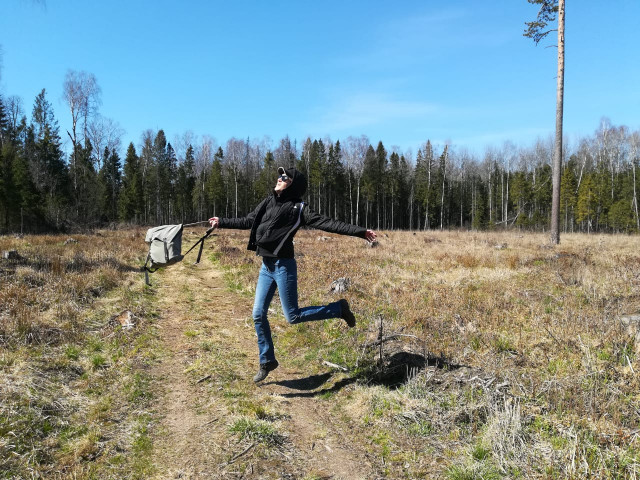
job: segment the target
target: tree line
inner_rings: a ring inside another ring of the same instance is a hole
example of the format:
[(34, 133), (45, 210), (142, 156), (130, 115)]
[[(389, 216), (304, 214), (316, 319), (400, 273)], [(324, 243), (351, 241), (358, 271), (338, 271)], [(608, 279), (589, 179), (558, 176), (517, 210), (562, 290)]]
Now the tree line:
[[(67, 132), (73, 150), (67, 155), (63, 150), (60, 129), (44, 88), (36, 98), (29, 119), (24, 112), (19, 98), (0, 96), (0, 233), (66, 231), (121, 224), (151, 225), (197, 222), (213, 216), (237, 217), (246, 215), (274, 188), (278, 166), (294, 166), (308, 176), (309, 184), (306, 201), (314, 210), (332, 217), (374, 229), (482, 229), (515, 228), (536, 231), (548, 230), (551, 211), (553, 139), (541, 139), (528, 147), (517, 147), (508, 141), (501, 148), (489, 148), (479, 157), (453, 145), (433, 145), (428, 139), (414, 155), (359, 136), (339, 140), (307, 138), (301, 145), (285, 136), (274, 145), (270, 141), (232, 138), (220, 146), (210, 136), (199, 139), (188, 133), (177, 137), (172, 146), (163, 130), (142, 132), (140, 144), (130, 143), (124, 152), (120, 145), (122, 133), (115, 123), (98, 115), (99, 89), (93, 76), (70, 71), (65, 82), (65, 97), (73, 120), (72, 131)], [(565, 232), (640, 232), (637, 197), (640, 133), (603, 119), (593, 134), (564, 149), (561, 176), (560, 229)]]

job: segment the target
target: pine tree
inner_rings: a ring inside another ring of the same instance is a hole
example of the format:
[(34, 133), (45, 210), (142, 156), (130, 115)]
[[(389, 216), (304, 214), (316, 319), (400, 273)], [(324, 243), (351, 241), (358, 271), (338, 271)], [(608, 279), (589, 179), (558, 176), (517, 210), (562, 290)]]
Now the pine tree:
[(325, 146), (322, 140), (314, 140), (309, 154), (309, 186), (308, 188), (309, 200), (311, 204), (319, 213), (323, 213), (322, 203), (322, 193), (324, 184), (327, 158), (326, 157)]
[(166, 149), (166, 154), (165, 158), (166, 164), (166, 172), (167, 178), (164, 185), (167, 191), (164, 197), (164, 203), (165, 217), (167, 222), (173, 222), (176, 215), (176, 184), (178, 163), (176, 155), (171, 143), (168, 143)]
[(545, 164), (536, 168), (536, 185), (532, 192), (533, 200), (535, 206), (532, 217), (532, 223), (536, 229), (543, 229), (549, 224), (549, 220), (551, 216), (551, 212), (550, 207), (552, 203), (552, 166)]
[(0, 95), (0, 148), (9, 141), (9, 120), (5, 105), (5, 103), (2, 95)]
[(403, 154), (400, 158), (398, 190), (398, 207), (400, 214), (398, 228), (404, 229), (411, 228), (412, 224), (410, 217), (412, 213), (412, 206), (413, 200), (411, 197), (413, 177), (413, 173), (411, 164)]
[(485, 228), (487, 225), (488, 218), (487, 211), (488, 207), (487, 196), (488, 195), (487, 186), (482, 181), (481, 177), (478, 175), (472, 175), (472, 201), (471, 224), (472, 228), (478, 230)]
[(529, 227), (529, 219), (528, 210), (530, 211), (532, 204), (531, 184), (524, 171), (518, 171), (513, 174), (511, 182), (511, 190), (510, 199), (512, 206), (516, 213), (514, 224), (520, 227)]
[(59, 135), (59, 129), (57, 121), (55, 118), (52, 107), (46, 98), (46, 89), (43, 88), (39, 94), (37, 95), (32, 113), (34, 128), (34, 132), (37, 139), (43, 138), (47, 126), (53, 135)]
[(376, 149), (375, 189), (376, 195), (377, 229), (384, 228), (384, 224), (386, 219), (386, 207), (385, 196), (386, 192), (385, 183), (385, 177), (388, 161), (387, 152), (381, 140), (379, 142)]
[(583, 232), (586, 226), (587, 233), (591, 233), (594, 225), (594, 218), (596, 217), (598, 202), (597, 193), (594, 180), (594, 175), (590, 173), (584, 176), (584, 178), (579, 188), (576, 210), (576, 221), (582, 224)]
[(421, 204), (424, 209), (424, 229), (427, 230), (431, 228), (432, 211), (435, 204), (436, 189), (432, 187), (435, 185), (434, 153), (430, 140), (427, 140), (424, 149), (420, 149), (417, 156), (415, 178), (416, 196), (416, 200)]
[(446, 145), (439, 159), (439, 167), (436, 174), (437, 186), (439, 194), (440, 216), (440, 228), (442, 231), (444, 227), (445, 211), (445, 197), (448, 184), (446, 173), (447, 172), (448, 152), (448, 145)]
[(74, 211), (75, 213), (74, 220), (83, 226), (88, 226), (98, 221), (101, 217), (99, 197), (100, 191), (98, 177), (93, 165), (92, 156), (92, 152), (93, 148), (89, 140), (85, 140), (84, 148), (77, 144), (74, 156), (76, 160), (71, 170), (71, 175), (75, 180), (75, 189), (73, 199)]
[(164, 132), (161, 128), (157, 133), (153, 145), (153, 162), (155, 166), (155, 190), (154, 194), (155, 198), (155, 224), (164, 224), (169, 223), (168, 214), (168, 206), (170, 195), (170, 179), (169, 162), (167, 156), (167, 142)]
[(192, 198), (195, 185), (195, 161), (193, 152), (193, 148), (190, 144), (187, 148), (184, 161), (180, 163), (177, 169), (177, 178), (175, 186), (175, 191), (176, 213), (180, 222), (185, 223), (188, 221), (196, 220), (193, 211)]
[(13, 212), (16, 219), (16, 227), (19, 226), (20, 234), (29, 231), (38, 231), (43, 223), (41, 208), (41, 197), (37, 189), (32, 180), (29, 165), (25, 157), (16, 154), (11, 163), (15, 200), (12, 204), (15, 209)]
[(15, 208), (16, 195), (13, 180), (13, 174), (12, 170), (14, 153), (8, 143), (0, 144), (0, 231), (5, 233), (10, 232), (12, 212)]
[(222, 150), (220, 147), (214, 156), (211, 166), (211, 171), (206, 183), (207, 195), (212, 208), (211, 213), (214, 216), (220, 216), (222, 212), (222, 207), (225, 201), (225, 191), (226, 193), (225, 181), (223, 173), (223, 165), (224, 155)]
[(120, 159), (115, 149), (111, 150), (106, 146), (103, 155), (102, 167), (99, 173), (99, 179), (101, 195), (100, 202), (102, 221), (111, 222), (116, 221), (118, 217), (118, 207), (122, 184), (120, 170), (121, 164)]
[(341, 161), (342, 153), (340, 143), (339, 141), (330, 145), (325, 170), (324, 179), (325, 189), (324, 189), (327, 202), (327, 213), (338, 220), (344, 218), (342, 211), (339, 215), (338, 210), (343, 204), (342, 194), (345, 190), (345, 177), (344, 168)]
[(25, 156), (28, 161), (34, 184), (39, 191), (44, 192), (47, 188), (46, 184), (47, 180), (47, 158), (38, 152), (37, 146), (44, 137), (46, 132), (49, 132), (49, 137), (59, 137), (57, 123), (54, 117), (51, 105), (46, 98), (46, 90), (42, 89), (35, 99), (31, 120), (25, 140)]
[(561, 181), (561, 211), (560, 209), (561, 216), (564, 222), (564, 232), (567, 233), (570, 227), (572, 232), (575, 214), (575, 209), (577, 201), (577, 179), (575, 173), (576, 160), (572, 157), (563, 170)]
[(396, 216), (399, 211), (399, 199), (401, 175), (400, 168), (400, 157), (395, 151), (390, 155), (389, 162), (389, 173), (387, 177), (386, 185), (389, 192), (390, 208), (390, 228), (393, 229), (398, 227), (396, 220)]
[(70, 203), (70, 193), (68, 181), (68, 171), (65, 163), (63, 159), (63, 153), (61, 149), (60, 140), (55, 131), (51, 131), (50, 126), (46, 124), (43, 137), (37, 144), (36, 149), (39, 160), (39, 164), (45, 166), (46, 177), (44, 181), (44, 190), (43, 192), (46, 196), (46, 212), (49, 222), (57, 228), (61, 228), (63, 219), (65, 215), (64, 211)]
[(615, 233), (628, 233), (635, 230), (635, 227), (633, 219), (634, 214), (631, 202), (627, 199), (621, 199), (613, 203), (608, 212), (608, 223)]
[(363, 174), (363, 195), (366, 201), (365, 210), (365, 225), (368, 229), (370, 220), (369, 213), (371, 207), (375, 201), (377, 185), (377, 171), (378, 165), (375, 151), (370, 144), (365, 155)]
[(156, 197), (155, 192), (156, 184), (157, 168), (154, 162), (153, 149), (153, 139), (155, 135), (150, 131), (146, 131), (143, 135), (143, 144), (139, 158), (141, 177), (144, 209), (143, 207), (142, 223), (147, 224), (154, 222), (154, 217), (156, 209)]
[(66, 165), (64, 161), (58, 124), (51, 105), (46, 98), (46, 91), (44, 88), (36, 98), (32, 114), (32, 121), (28, 128), (24, 141), (24, 152), (25, 158), (28, 162), (33, 183), (37, 189), (43, 202), (40, 213), (44, 213), (47, 224), (60, 228), (66, 215), (65, 210), (71, 199), (68, 181), (68, 174)]
[(12, 166), (12, 156), (9, 151), (10, 145), (8, 131), (8, 119), (4, 105), (4, 101), (2, 95), (0, 95), (0, 231), (9, 231), (11, 210), (15, 195), (13, 183)]
[(275, 158), (272, 152), (268, 151), (265, 156), (262, 169), (257, 182), (257, 191), (260, 198), (264, 198), (272, 192), (277, 178), (277, 167), (275, 162)]
[(138, 157), (133, 143), (130, 143), (128, 147), (123, 168), (122, 189), (119, 201), (119, 217), (121, 221), (127, 222), (140, 223), (142, 218), (142, 213), (144, 210), (141, 173)]
[(591, 178), (594, 191), (594, 196), (593, 200), (596, 205), (595, 210), (590, 218), (591, 222), (590, 228), (599, 231), (606, 228), (608, 223), (608, 213), (614, 199), (612, 194), (613, 188), (613, 184), (609, 170), (609, 166), (606, 161), (600, 161), (591, 173)]

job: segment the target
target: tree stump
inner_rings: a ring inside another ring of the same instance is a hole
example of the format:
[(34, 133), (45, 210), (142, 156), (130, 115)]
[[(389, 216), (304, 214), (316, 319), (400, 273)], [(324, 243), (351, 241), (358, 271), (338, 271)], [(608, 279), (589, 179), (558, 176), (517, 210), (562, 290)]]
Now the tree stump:
[(344, 292), (349, 288), (351, 284), (351, 280), (349, 278), (345, 277), (341, 277), (336, 280), (333, 281), (330, 286), (330, 290), (334, 293), (340, 293)]
[(4, 259), (11, 260), (18, 260), (22, 257), (18, 254), (17, 250), (9, 250), (7, 251), (3, 251), (2, 256)]
[(626, 331), (627, 335), (633, 338), (634, 342), (634, 348), (636, 356), (640, 356), (640, 313), (626, 315), (620, 316), (620, 321), (622, 326)]

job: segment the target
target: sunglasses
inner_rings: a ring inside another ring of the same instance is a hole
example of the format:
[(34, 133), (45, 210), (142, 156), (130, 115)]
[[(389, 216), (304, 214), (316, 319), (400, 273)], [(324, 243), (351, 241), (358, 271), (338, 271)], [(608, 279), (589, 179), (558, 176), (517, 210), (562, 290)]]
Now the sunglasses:
[(284, 174), (282, 175), (281, 175), (277, 178), (285, 182), (288, 180), (290, 180), (291, 177), (287, 176), (289, 175)]

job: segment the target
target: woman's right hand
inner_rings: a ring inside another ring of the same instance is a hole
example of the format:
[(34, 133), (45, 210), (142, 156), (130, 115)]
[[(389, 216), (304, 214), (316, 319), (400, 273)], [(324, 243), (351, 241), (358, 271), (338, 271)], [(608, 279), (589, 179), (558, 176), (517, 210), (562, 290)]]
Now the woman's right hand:
[(213, 217), (208, 220), (212, 228), (214, 228), (214, 229), (219, 227), (219, 217)]

